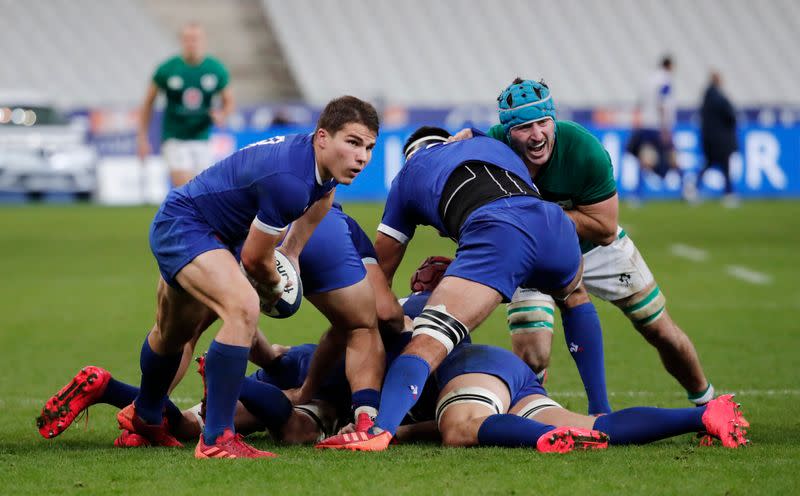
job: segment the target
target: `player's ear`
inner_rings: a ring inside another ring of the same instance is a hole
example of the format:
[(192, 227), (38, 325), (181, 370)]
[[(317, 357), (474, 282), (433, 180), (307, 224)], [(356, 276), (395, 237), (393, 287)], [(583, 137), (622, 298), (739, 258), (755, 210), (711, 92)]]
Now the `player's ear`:
[(317, 141), (321, 147), (325, 147), (330, 139), (331, 135), (326, 129), (322, 128), (318, 128), (315, 132), (315, 141)]

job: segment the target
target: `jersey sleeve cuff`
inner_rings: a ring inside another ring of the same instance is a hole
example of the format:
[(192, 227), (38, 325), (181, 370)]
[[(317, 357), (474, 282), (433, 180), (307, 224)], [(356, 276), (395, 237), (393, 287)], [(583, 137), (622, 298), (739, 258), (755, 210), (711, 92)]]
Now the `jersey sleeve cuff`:
[(277, 227), (271, 226), (263, 222), (256, 217), (251, 224), (258, 230), (267, 234), (273, 235), (277, 235), (281, 233), (286, 230), (288, 226), (281, 227)]
[(614, 190), (604, 195), (584, 201), (576, 204), (578, 205), (590, 205), (602, 202), (611, 198), (618, 192), (615, 188)]
[(396, 240), (402, 244), (406, 244), (409, 240), (409, 237), (401, 232), (385, 224), (381, 223), (378, 227), (378, 231)]

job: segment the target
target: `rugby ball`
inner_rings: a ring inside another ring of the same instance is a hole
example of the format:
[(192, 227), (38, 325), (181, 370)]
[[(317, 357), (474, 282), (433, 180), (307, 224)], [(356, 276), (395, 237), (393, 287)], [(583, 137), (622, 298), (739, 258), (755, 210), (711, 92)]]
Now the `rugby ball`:
[(297, 269), (291, 262), (282, 252), (275, 250), (275, 262), (277, 272), (292, 284), (286, 286), (281, 297), (271, 309), (262, 305), (261, 309), (264, 314), (270, 317), (277, 318), (286, 318), (291, 316), (299, 310), (302, 300), (302, 283)]
[[(302, 301), (302, 282), (299, 277), (297, 269), (284, 254), (277, 250), (274, 253), (277, 272), (283, 277), (287, 284), (281, 297), (277, 301), (273, 307), (269, 307), (265, 305), (265, 298), (259, 293), (261, 312), (270, 317), (277, 318), (286, 318), (296, 313), (299, 308)], [(249, 275), (240, 261), (240, 269), (257, 291), (259, 287), (258, 283)]]

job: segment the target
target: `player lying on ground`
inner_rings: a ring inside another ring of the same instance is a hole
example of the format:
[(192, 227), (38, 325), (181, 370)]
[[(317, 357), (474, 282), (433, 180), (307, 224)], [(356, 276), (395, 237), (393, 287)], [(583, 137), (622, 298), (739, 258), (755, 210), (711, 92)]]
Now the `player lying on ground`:
[(746, 429), (749, 425), (730, 395), (721, 396), (700, 407), (673, 409), (642, 407), (628, 408), (597, 417), (578, 414), (565, 409), (550, 398), (529, 367), (513, 353), (498, 347), (462, 343), (442, 362), (435, 375), (439, 393), (436, 409), (436, 421), (444, 444), (450, 446), (473, 446), (477, 445), (537, 447), (541, 451), (562, 451), (574, 448), (602, 448), (608, 445), (643, 444), (682, 434), (704, 432), (723, 443), (723, 447), (734, 448), (746, 444)]
[[(693, 343), (667, 312), (665, 298), (646, 263), (628, 234), (619, 226), (618, 197), (610, 157), (599, 140), (578, 124), (558, 119), (550, 90), (544, 83), (518, 78), (497, 97), (500, 123), (489, 130), (488, 135), (506, 143), (522, 158), (543, 199), (560, 204), (576, 225), (584, 263), (584, 282), (589, 293), (618, 306), (647, 341), (657, 349), (664, 367), (686, 389), (689, 400), (701, 405), (714, 397), (714, 388), (706, 378)], [(533, 289), (519, 289), (508, 306), (508, 317), (514, 351), (541, 376), (549, 363), (552, 338), (554, 301), (551, 297)], [(564, 327), (564, 337), (582, 376), (600, 378), (598, 366), (602, 368), (602, 340), (585, 329)], [(456, 134), (455, 139), (472, 137), (472, 130), (466, 129)], [(590, 413), (597, 412), (590, 395)]]

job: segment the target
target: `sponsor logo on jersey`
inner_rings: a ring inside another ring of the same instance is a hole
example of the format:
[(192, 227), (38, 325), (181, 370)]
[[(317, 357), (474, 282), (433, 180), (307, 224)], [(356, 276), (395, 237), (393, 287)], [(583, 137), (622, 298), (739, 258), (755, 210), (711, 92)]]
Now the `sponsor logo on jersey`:
[(204, 74), (200, 80), (200, 84), (203, 89), (208, 92), (211, 92), (217, 88), (218, 84), (218, 77), (214, 74)]
[(183, 88), (184, 83), (182, 78), (179, 76), (172, 76), (168, 78), (167, 82), (167, 86), (169, 89), (176, 90)]
[(195, 110), (201, 107), (203, 99), (203, 95), (200, 89), (191, 87), (184, 89), (182, 96), (182, 102), (185, 108), (192, 110)]
[(418, 389), (417, 385), (409, 385), (409, 388), (414, 398), (416, 399), (418, 395)]
[(620, 274), (618, 279), (621, 285), (626, 287), (630, 287), (631, 285), (631, 275), (626, 273), (622, 273), (624, 274)]

